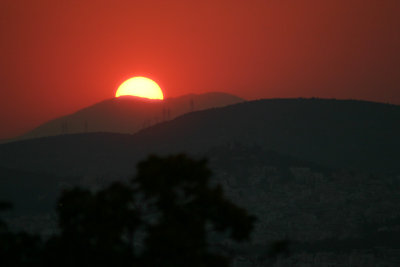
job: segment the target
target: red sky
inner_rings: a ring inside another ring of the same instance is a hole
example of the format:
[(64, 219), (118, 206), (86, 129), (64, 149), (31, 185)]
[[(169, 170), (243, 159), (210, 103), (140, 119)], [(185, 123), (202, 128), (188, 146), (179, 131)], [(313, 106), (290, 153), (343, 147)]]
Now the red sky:
[(224, 91), (249, 99), (283, 97), (312, 97), (361, 99), (400, 104), (400, 0), (394, 0), (211, 0), (148, 0), (144, 1), (122, 0), (77, 0), (65, 1), (43, 0), (2, 0), (0, 4), (0, 138), (11, 137), (22, 133), (50, 119), (76, 111), (81, 108), (112, 97), (117, 87), (124, 79), (137, 75), (146, 76), (158, 82), (167, 97), (212, 91)]

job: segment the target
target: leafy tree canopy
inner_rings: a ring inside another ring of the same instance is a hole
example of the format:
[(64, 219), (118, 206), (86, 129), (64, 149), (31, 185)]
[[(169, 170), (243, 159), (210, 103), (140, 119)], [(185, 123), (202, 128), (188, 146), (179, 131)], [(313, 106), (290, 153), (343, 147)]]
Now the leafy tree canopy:
[[(171, 266), (229, 266), (229, 258), (218, 250), (212, 249), (208, 232), (218, 232), (235, 241), (244, 241), (248, 239), (254, 224), (255, 218), (225, 198), (221, 185), (212, 186), (210, 182), (211, 172), (208, 168), (206, 160), (194, 160), (182, 154), (165, 157), (151, 156), (138, 164), (138, 172), (129, 185), (117, 182), (100, 191), (96, 192), (76, 187), (63, 192), (57, 206), (58, 221), (60, 232), (43, 243), (37, 238), (27, 234), (10, 234), (4, 223), (0, 224), (3, 230), (0, 242), (0, 255), (5, 256), (0, 260), (1, 266), (34, 266), (39, 263), (43, 266)], [(20, 261), (11, 261), (13, 257), (18, 257)], [(7, 204), (1, 204), (0, 208), (7, 208)], [(6, 257), (10, 251), (12, 257)]]

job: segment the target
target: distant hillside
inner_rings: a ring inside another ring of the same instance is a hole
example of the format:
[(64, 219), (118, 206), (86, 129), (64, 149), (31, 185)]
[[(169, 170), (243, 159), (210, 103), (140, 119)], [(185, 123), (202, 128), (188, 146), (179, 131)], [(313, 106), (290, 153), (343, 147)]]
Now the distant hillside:
[[(215, 147), (206, 153), (209, 163), (214, 173), (213, 182), (222, 184), (227, 196), (236, 203), (241, 205), (258, 218), (250, 245), (237, 246), (234, 255), (241, 255), (237, 263), (243, 263), (247, 258), (248, 264), (238, 266), (268, 266), (265, 255), (269, 243), (273, 240), (289, 239), (291, 243), (290, 249), (292, 256), (286, 263), (278, 266), (293, 266), (293, 262), (307, 263), (307, 259), (320, 258), (320, 263), (310, 266), (349, 266), (345, 263), (358, 261), (356, 254), (369, 257), (367, 263), (377, 267), (383, 261), (385, 266), (398, 266), (399, 259), (400, 217), (400, 199), (399, 195), (400, 183), (398, 176), (381, 174), (376, 175), (360, 172), (335, 170), (263, 149), (258, 146), (245, 146), (238, 144), (227, 145)], [(351, 266), (368, 266), (361, 261)], [(323, 259), (328, 253), (332, 254), (330, 259)], [(397, 257), (387, 257), (391, 254)]]
[(6, 201), (13, 204), (13, 210), (18, 213), (35, 213), (43, 211), (47, 212), (54, 209), (55, 202), (59, 195), (60, 189), (63, 184), (62, 180), (53, 175), (15, 170), (6, 168), (0, 168), (0, 201)]
[(27, 133), (16, 139), (17, 140), (34, 138), (66, 134), (94, 132), (134, 133), (141, 129), (146, 128), (157, 123), (170, 120), (185, 113), (211, 108), (225, 106), (244, 101), (244, 100), (236, 96), (224, 93), (213, 92), (198, 95), (194, 94), (185, 95), (180, 97), (166, 99), (163, 101), (146, 99), (137, 97), (125, 96), (117, 98), (109, 99), (78, 111), (76, 113), (58, 118), (48, 122)]
[[(250, 243), (236, 245), (228, 242), (218, 244), (226, 251), (230, 252), (238, 266), (268, 266), (265, 254), (271, 241), (286, 239), (291, 241), (290, 250), (294, 259), (304, 260), (304, 253), (313, 259), (331, 253), (334, 260), (326, 259), (331, 262), (354, 260), (354, 254), (370, 257), (369, 262), (383, 261), (387, 263), (394, 260), (384, 255), (399, 248), (400, 210), (399, 194), (400, 182), (395, 175), (372, 175), (360, 172), (342, 171), (333, 169), (268, 150), (256, 145), (243, 145), (237, 142), (224, 145), (213, 147), (203, 154), (197, 156), (206, 156), (209, 160), (209, 165), (213, 172), (212, 182), (221, 184), (228, 198), (244, 207), (257, 218), (256, 226)], [(7, 220), (17, 229), (32, 229), (45, 234), (56, 230), (56, 222), (51, 205), (55, 200), (54, 196), (59, 190), (60, 181), (68, 181), (72, 184), (82, 184), (82, 180), (74, 180), (47, 176), (41, 177), (36, 173), (10, 172), (17, 177), (4, 181), (0, 180), (0, 194), (18, 203), (17, 207), (32, 207), (36, 214), (26, 209)], [(113, 138), (122, 140), (121, 144), (127, 141), (123, 135), (114, 135)], [(5, 173), (0, 168), (0, 178)], [(248, 265), (239, 265), (248, 260)]]
[(363, 101), (347, 100), (313, 99), (269, 99), (265, 100), (250, 101), (222, 108), (207, 110), (184, 115), (170, 122), (157, 125), (148, 129), (143, 130), (134, 136), (135, 141), (146, 146), (147, 150), (156, 152), (187, 151), (202, 151), (209, 147), (229, 142), (238, 142), (248, 144), (256, 144), (271, 150), (328, 166), (337, 168), (358, 169), (372, 171), (387, 171), (400, 172), (400, 114), (400, 106)]
[(97, 176), (110, 174), (114, 177), (120, 175), (131, 175), (134, 170), (134, 166), (140, 151), (134, 146), (132, 135), (126, 134), (100, 133), (90, 133), (86, 134), (76, 134), (64, 135), (32, 139), (9, 143), (0, 145), (0, 166), (13, 169), (36, 172), (43, 172), (55, 174), (62, 176)]
[(43, 170), (68, 175), (120, 174), (125, 175), (132, 173), (135, 163), (150, 153), (166, 154), (176, 152), (185, 152), (193, 154), (200, 154), (215, 146), (235, 142), (258, 145), (264, 148), (329, 167), (381, 172), (393, 172), (400, 173), (400, 138), (400, 106), (358, 101), (311, 99), (272, 99), (245, 102), (221, 108), (210, 109), (186, 114), (175, 119), (145, 129), (133, 135), (107, 134), (87, 134), (69, 135), (31, 140), (0, 145), (0, 165), (13, 168), (39, 171)]
[[(267, 266), (265, 256), (269, 242), (288, 238), (294, 243), (290, 250), (294, 253), (286, 265), (290, 266), (297, 260), (317, 266), (333, 265), (344, 266), (351, 262), (358, 266), (365, 266), (369, 263), (378, 266), (399, 266), (400, 208), (400, 165), (400, 106), (352, 100), (298, 99), (273, 99), (244, 102), (234, 105), (189, 113), (142, 130), (135, 134), (121, 134), (99, 133), (71, 134), (21, 141), (0, 145), (0, 166), (8, 169), (32, 171), (34, 180), (43, 186), (53, 174), (57, 185), (62, 183), (86, 185), (95, 188), (113, 180), (127, 180), (134, 174), (136, 164), (150, 153), (165, 154), (183, 152), (199, 157), (206, 157), (213, 172), (212, 182), (221, 184), (229, 198), (247, 209), (258, 218), (251, 242), (242, 246), (224, 245), (234, 255), (237, 266)], [(27, 207), (31, 198), (34, 203), (40, 203), (35, 196), (46, 187), (33, 185), (27, 175), (24, 179), (9, 179), (0, 185), (0, 193)], [(33, 226), (46, 231), (56, 223), (45, 216), (35, 221), (29, 217), (14, 217), (14, 224)], [(54, 195), (54, 182), (49, 182), (47, 189)], [(51, 174), (40, 180), (37, 173)], [(67, 177), (80, 177), (74, 180)]]

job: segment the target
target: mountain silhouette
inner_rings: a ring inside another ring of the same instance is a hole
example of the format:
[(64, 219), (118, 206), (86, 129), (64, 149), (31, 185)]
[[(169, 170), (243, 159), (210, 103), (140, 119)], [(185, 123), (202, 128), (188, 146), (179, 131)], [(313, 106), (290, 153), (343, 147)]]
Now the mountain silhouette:
[(245, 102), (221, 108), (210, 109), (186, 114), (173, 120), (164, 122), (145, 129), (133, 135), (97, 133), (65, 135), (4, 144), (0, 146), (0, 166), (31, 171), (44, 171), (59, 174), (76, 176), (104, 174), (114, 174), (127, 175), (131, 173), (136, 162), (150, 153), (165, 154), (184, 152), (192, 154), (201, 154), (215, 146), (234, 142), (259, 145), (266, 149), (329, 167), (382, 172), (399, 172), (400, 144), (398, 137), (400, 133), (400, 106), (361, 101), (314, 99), (272, 99)]
[(243, 99), (226, 93), (213, 92), (202, 94), (190, 94), (174, 98), (168, 98), (162, 101), (130, 96), (125, 96), (109, 99), (80, 110), (72, 114), (60, 117), (43, 124), (31, 131), (15, 139), (16, 140), (27, 139), (65, 134), (96, 132), (104, 132), (127, 133), (131, 134), (160, 122), (170, 120), (176, 117), (189, 112), (224, 106), (233, 104), (244, 101)]
[(213, 146), (229, 142), (239, 142), (245, 144), (256, 144), (271, 150), (334, 168), (359, 169), (369, 171), (389, 171), (399, 172), (400, 144), (399, 138), (400, 134), (400, 106), (366, 101), (325, 99), (270, 99), (250, 101), (218, 109), (207, 110), (184, 115), (168, 123), (155, 125), (136, 134), (134, 138), (139, 144), (145, 145), (147, 150), (151, 152), (159, 152), (202, 151)]
[[(47, 212), (52, 210), (59, 194), (60, 189), (64, 186), (63, 180), (55, 176), (44, 173), (39, 173), (29, 172), (5, 168), (0, 167), (0, 195), (2, 199), (13, 203), (13, 212), (27, 214), (45, 211)], [(74, 179), (68, 178), (69, 182), (75, 182)]]
[[(290, 239), (294, 243), (293, 251), (315, 253), (320, 256), (327, 252), (346, 250), (350, 258), (353, 251), (378, 249), (378, 255), (382, 248), (398, 248), (400, 214), (398, 191), (399, 185), (400, 137), (400, 106), (363, 101), (323, 99), (266, 99), (240, 103), (224, 107), (191, 112), (146, 128), (134, 134), (108, 133), (90, 133), (70, 134), (26, 140), (0, 145), (0, 177), (5, 177), (0, 191), (24, 210), (37, 210), (44, 215), (31, 217), (20, 216), (14, 219), (24, 227), (34, 226), (44, 232), (54, 227), (55, 222), (49, 221), (45, 210), (52, 206), (43, 202), (54, 200), (57, 190), (74, 185), (83, 185), (92, 189), (97, 189), (116, 180), (128, 181), (135, 172), (135, 164), (150, 154), (163, 155), (180, 152), (185, 152), (197, 158), (206, 157), (213, 172), (212, 183), (221, 183), (228, 198), (247, 209), (259, 219), (250, 245), (235, 247), (223, 247), (241, 262), (245, 258), (264, 266), (263, 254), (267, 252), (267, 245), (269, 241)], [(40, 184), (34, 186), (29, 176)]]

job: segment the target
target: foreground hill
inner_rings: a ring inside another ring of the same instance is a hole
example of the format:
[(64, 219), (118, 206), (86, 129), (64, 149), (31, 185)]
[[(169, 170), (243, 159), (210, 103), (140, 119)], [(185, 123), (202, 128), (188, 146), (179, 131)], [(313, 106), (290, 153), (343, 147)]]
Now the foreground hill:
[[(246, 146), (233, 144), (215, 147), (206, 153), (214, 173), (214, 182), (222, 184), (228, 197), (238, 204), (242, 205), (258, 218), (256, 229), (253, 234), (251, 244), (226, 249), (236, 256), (236, 266), (399, 266), (400, 260), (400, 197), (398, 193), (400, 189), (400, 181), (398, 176), (381, 174), (372, 175), (367, 173), (329, 169), (307, 162), (265, 150), (257, 146)], [(280, 261), (273, 265), (267, 260), (268, 245), (273, 240), (282, 240), (289, 239), (291, 243), (290, 247), (291, 257)]]
[(400, 106), (370, 102), (349, 100), (307, 99), (273, 99), (250, 101), (218, 109), (212, 109), (184, 115), (170, 122), (156, 125), (135, 135), (134, 139), (141, 144), (145, 144), (148, 150), (156, 152), (161, 151), (201, 151), (205, 148), (227, 142), (237, 142), (247, 144), (256, 144), (266, 148), (299, 158), (335, 168), (358, 169), (373, 171), (388, 171), (399, 172), (400, 148)]
[(163, 121), (167, 121), (186, 113), (210, 108), (226, 106), (244, 101), (244, 100), (236, 96), (224, 93), (213, 92), (198, 95), (194, 94), (185, 95), (180, 97), (166, 99), (162, 101), (156, 100), (150, 100), (137, 97), (125, 96), (117, 98), (109, 99), (78, 111), (72, 114), (61, 117), (48, 122), (21, 136), (17, 140), (67, 134), (91, 132), (134, 133), (142, 129)]
[(54, 208), (54, 204), (59, 194), (59, 189), (62, 185), (62, 180), (55, 176), (42, 173), (37, 173), (21, 171), (5, 168), (0, 168), (0, 202), (5, 200), (12, 203), (15, 211), (19, 213), (27, 213), (44, 211), (48, 211)]
[[(258, 218), (251, 242), (243, 245), (236, 245), (222, 241), (214, 240), (220, 249), (228, 253), (234, 260), (234, 266), (269, 266), (266, 254), (271, 241), (286, 239), (291, 241), (291, 258), (284, 260), (287, 266), (296, 261), (300, 267), (312, 263), (312, 266), (359, 266), (367, 266), (365, 261), (367, 257), (369, 266), (398, 266), (399, 258), (400, 201), (399, 197), (400, 181), (396, 175), (372, 175), (361, 172), (340, 171), (271, 151), (258, 146), (232, 143), (211, 148), (206, 153), (197, 156), (206, 156), (209, 160), (209, 165), (213, 171), (213, 183), (221, 183), (228, 198), (244, 207)], [(17, 204), (16, 209), (26, 208), (25, 210), (7, 218), (9, 223), (17, 229), (21, 228), (44, 233), (53, 233), (57, 226), (51, 205), (55, 203), (55, 195), (62, 188), (74, 184), (86, 184), (102, 182), (101, 180), (72, 179), (67, 177), (52, 177), (48, 175), (22, 172), (0, 168), (0, 177), (8, 177), (0, 181), (0, 195), (6, 196)]]
[(400, 172), (400, 142), (398, 138), (400, 134), (400, 106), (358, 101), (311, 99), (271, 99), (245, 102), (230, 106), (189, 113), (170, 121), (164, 122), (143, 130), (133, 135), (111, 134), (87, 134), (67, 135), (16, 142), (0, 145), (0, 166), (26, 170), (45, 171), (66, 175), (77, 175), (116, 174), (127, 175), (132, 173), (135, 162), (150, 153), (165, 154), (179, 152), (185, 152), (193, 154), (200, 154), (215, 146), (235, 142), (246, 144), (256, 144), (264, 148), (329, 167), (380, 172)]
[[(164, 154), (184, 152), (200, 157), (207, 157), (214, 174), (213, 182), (222, 184), (228, 197), (257, 216), (258, 220), (251, 244), (236, 247), (223, 243), (224, 249), (233, 255), (235, 266), (266, 266), (265, 255), (270, 241), (288, 238), (293, 242), (292, 257), (280, 266), (293, 266), (295, 261), (301, 266), (399, 266), (400, 208), (399, 190), (400, 134), (400, 106), (358, 101), (327, 100), (319, 99), (274, 99), (245, 102), (230, 106), (189, 113), (172, 120), (157, 124), (132, 135), (99, 133), (75, 134), (34, 139), (0, 145), (0, 178), (14, 172), (16, 179), (11, 175), (1, 186), (6, 186), (3, 193), (11, 192), (12, 200), (18, 202), (18, 195), (25, 196), (19, 207), (29, 207), (22, 203), (28, 199), (41, 204), (36, 197), (49, 190), (54, 194), (54, 189), (66, 184), (86, 185), (95, 188), (116, 179), (125, 179), (132, 177), (137, 162), (151, 153)], [(43, 215), (37, 222), (38, 227), (55, 227), (56, 223), (47, 220), (48, 216)], [(34, 221), (18, 215), (13, 218), (13, 223), (31, 226)], [(40, 186), (32, 186), (25, 171), (30, 171), (34, 180), (38, 179)], [(48, 172), (41, 181), (38, 173)], [(19, 183), (26, 183), (27, 187), (19, 187)], [(51, 182), (47, 185), (48, 179), (54, 179), (56, 183)]]

